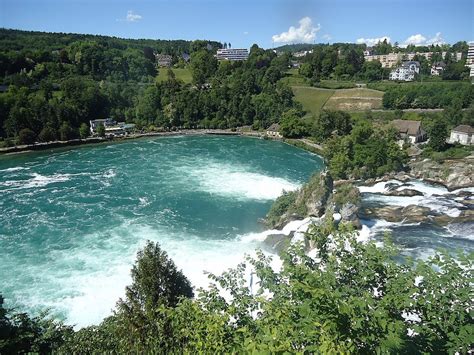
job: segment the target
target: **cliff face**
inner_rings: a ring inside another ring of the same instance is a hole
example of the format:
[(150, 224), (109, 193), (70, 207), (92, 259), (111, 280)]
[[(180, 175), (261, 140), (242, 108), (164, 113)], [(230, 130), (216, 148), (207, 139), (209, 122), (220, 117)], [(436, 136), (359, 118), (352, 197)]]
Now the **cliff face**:
[(349, 183), (334, 182), (331, 176), (327, 173), (319, 173), (312, 176), (309, 182), (304, 185), (298, 190), (294, 192), (286, 193), (277, 199), (269, 212), (265, 221), (270, 228), (276, 228), (280, 229), (288, 223), (293, 220), (303, 219), (309, 217), (320, 217), (327, 212), (334, 213), (339, 213), (341, 216), (341, 221), (351, 221), (355, 226), (359, 227), (358, 213), (360, 201), (360, 197), (358, 189)]
[(428, 159), (410, 162), (409, 165), (410, 171), (410, 175), (417, 178), (423, 179), (444, 185), (450, 190), (453, 190), (465, 187), (474, 187), (474, 155), (472, 155), (462, 159), (445, 160), (442, 162), (438, 162)]

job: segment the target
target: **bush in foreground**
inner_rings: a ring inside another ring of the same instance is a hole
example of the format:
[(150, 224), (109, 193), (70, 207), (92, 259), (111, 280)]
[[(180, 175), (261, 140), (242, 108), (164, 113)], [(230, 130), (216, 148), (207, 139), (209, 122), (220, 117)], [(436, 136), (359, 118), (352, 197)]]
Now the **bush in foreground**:
[[(178, 291), (171, 299), (182, 296), (177, 303), (170, 302), (166, 292), (155, 298), (157, 290), (136, 285), (137, 282), (157, 286), (155, 273), (177, 277), (172, 283), (187, 284), (181, 273), (163, 271), (160, 267), (174, 264), (159, 252), (152, 254), (165, 263), (147, 262), (134, 268), (142, 270), (144, 278), (134, 278), (136, 294), (133, 298), (143, 299), (145, 307), (136, 307), (126, 311), (119, 305), (114, 315), (103, 321), (99, 326), (89, 327), (74, 333), (64, 331), (67, 336), (59, 349), (53, 344), (59, 352), (94, 353), (112, 352), (155, 353), (225, 353), (229, 352), (352, 353), (465, 353), (472, 347), (473, 331), (473, 308), (471, 299), (474, 255), (459, 254), (456, 259), (445, 253), (437, 254), (426, 262), (407, 259), (401, 264), (393, 259), (399, 253), (388, 240), (381, 247), (372, 242), (360, 244), (350, 230), (343, 225), (338, 231), (329, 222), (320, 227), (313, 227), (308, 236), (317, 247), (318, 252), (309, 257), (301, 245), (294, 245), (282, 257), (282, 269), (276, 272), (270, 265), (270, 258), (261, 253), (219, 276), (210, 275), (211, 285), (208, 290), (200, 290), (198, 297), (190, 300), (190, 293)], [(249, 270), (253, 270), (254, 285), (249, 285)], [(159, 250), (158, 246), (148, 243), (146, 250)], [(160, 301), (149, 303), (150, 298)], [(142, 252), (138, 265), (146, 252)], [(126, 303), (131, 299), (128, 291)]]

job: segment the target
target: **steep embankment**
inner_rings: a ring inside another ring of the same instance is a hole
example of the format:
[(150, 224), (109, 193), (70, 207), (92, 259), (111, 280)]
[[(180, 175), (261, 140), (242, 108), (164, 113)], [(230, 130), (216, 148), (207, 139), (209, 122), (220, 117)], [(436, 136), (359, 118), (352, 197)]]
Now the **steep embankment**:
[(331, 176), (327, 173), (317, 173), (311, 177), (311, 179), (297, 191), (287, 192), (278, 198), (272, 206), (266, 218), (265, 222), (269, 227), (281, 229), (288, 223), (295, 220), (311, 217), (320, 217), (329, 211), (334, 214), (341, 214), (341, 222), (352, 222), (357, 228), (361, 225), (358, 219), (358, 211), (360, 203), (360, 195), (358, 189), (350, 183), (344, 182), (334, 182)]

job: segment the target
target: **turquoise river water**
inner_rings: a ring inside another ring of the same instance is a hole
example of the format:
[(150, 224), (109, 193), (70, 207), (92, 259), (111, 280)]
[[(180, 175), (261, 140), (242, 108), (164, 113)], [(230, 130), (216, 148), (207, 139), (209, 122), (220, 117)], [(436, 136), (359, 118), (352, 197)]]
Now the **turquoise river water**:
[(31, 312), (50, 307), (54, 314), (66, 319), (67, 323), (82, 326), (97, 323), (109, 314), (130, 280), (130, 272), (137, 250), (148, 240), (158, 241), (196, 286), (205, 286), (208, 280), (203, 271), (219, 272), (236, 265), (245, 254), (253, 252), (259, 243), (250, 237), (264, 228), (257, 221), (268, 212), (272, 202), (282, 191), (295, 189), (308, 179), (312, 173), (323, 168), (322, 160), (316, 156), (282, 143), (241, 137), (170, 137), (138, 140), (128, 142), (18, 155), (0, 158), (0, 291), (6, 299), (7, 305)]

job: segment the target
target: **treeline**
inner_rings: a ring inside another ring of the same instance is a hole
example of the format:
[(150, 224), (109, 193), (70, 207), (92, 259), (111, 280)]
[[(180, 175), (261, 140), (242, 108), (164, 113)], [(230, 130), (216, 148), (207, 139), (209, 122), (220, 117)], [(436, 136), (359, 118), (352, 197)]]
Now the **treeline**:
[[(317, 86), (322, 79), (350, 80), (361, 80), (372, 82), (387, 79), (391, 70), (390, 68), (383, 68), (379, 61), (365, 61), (364, 56), (365, 44), (354, 44), (337, 43), (333, 44), (319, 44), (312, 47), (312, 52), (301, 59), (302, 63), (299, 69), (299, 73), (308, 79), (312, 85)], [(447, 80), (461, 80), (469, 78), (469, 69), (465, 66), (467, 49), (468, 47), (466, 42), (459, 42), (452, 46), (433, 46), (433, 48), (425, 48), (427, 51), (434, 51), (432, 58), (428, 60), (422, 56), (415, 56), (414, 60), (420, 61), (420, 74), (423, 76), (430, 76), (431, 65), (437, 62), (444, 61), (446, 65), (442, 75), (442, 79)], [(424, 48), (412, 48), (405, 52), (400, 49), (395, 49), (390, 43), (382, 42), (373, 47), (374, 53), (385, 54), (391, 53), (392, 51), (405, 53), (416, 52), (423, 52)], [(460, 61), (455, 61), (454, 54), (460, 51), (463, 55)], [(283, 53), (288, 53), (288, 47), (285, 47)], [(447, 53), (443, 57), (443, 50)]]
[[(347, 225), (336, 226), (328, 219), (322, 226), (312, 227), (306, 236), (317, 248), (314, 258), (308, 255), (301, 244), (292, 246), (281, 254), (283, 262), (281, 270), (275, 271), (270, 265), (270, 258), (261, 253), (219, 276), (210, 275), (211, 288), (201, 291), (194, 299), (190, 282), (158, 246), (149, 242), (139, 254), (132, 272), (132, 284), (126, 288), (125, 298), (119, 300), (114, 313), (99, 324), (75, 331), (70, 327), (41, 315), (35, 318), (3, 308), (0, 296), (0, 352), (5, 354), (22, 353), (296, 353), (394, 353), (408, 354), (429, 353), (468, 353), (472, 345), (473, 330), (471, 313), (472, 301), (468, 291), (471, 287), (473, 254), (459, 254), (456, 261), (447, 253), (434, 256), (426, 261), (409, 259), (399, 264), (395, 260), (399, 253), (387, 239), (380, 247), (372, 241), (366, 244), (358, 243)], [(252, 270), (254, 283), (249, 285), (248, 274)]]
[(299, 116), (295, 110), (289, 110), (283, 114), (280, 124), (280, 133), (286, 138), (294, 138), (309, 137), (324, 146), (324, 155), (332, 176), (337, 179), (356, 178), (369, 178), (381, 176), (387, 173), (402, 170), (407, 160), (407, 153), (397, 145), (398, 135), (389, 124), (375, 124), (370, 117), (353, 120), (348, 112), (339, 111), (323, 110), (318, 117), (314, 117), (310, 120)]
[(391, 85), (386, 88), (383, 98), (383, 107), (387, 109), (392, 109), (425, 108), (444, 108), (454, 104), (460, 105), (461, 108), (466, 108), (474, 102), (474, 87), (468, 83), (415, 83), (408, 85)]
[(3, 74), (3, 82), (9, 90), (0, 94), (0, 136), (4, 139), (3, 144), (22, 144), (59, 139), (68, 139), (86, 136), (89, 120), (110, 117), (118, 121), (136, 123), (138, 129), (170, 129), (178, 127), (195, 127), (228, 128), (250, 124), (255, 128), (267, 127), (278, 120), (282, 113), (293, 108), (301, 110), (293, 100), (292, 90), (279, 81), (288, 67), (289, 55), (278, 57), (272, 50), (266, 51), (255, 45), (251, 49), (249, 59), (244, 62), (231, 63), (227, 62), (218, 63), (214, 56), (219, 43), (206, 41), (188, 42), (191, 58), (188, 67), (192, 73), (193, 84), (186, 84), (176, 79), (172, 71), (168, 72), (168, 81), (156, 82), (157, 68), (149, 41), (133, 40), (123, 40), (109, 37), (34, 33), (3, 30), (4, 40), (15, 43), (23, 38), (48, 42), (50, 47), (66, 45), (59, 50), (51, 51), (32, 50), (8, 51), (13, 45), (6, 46), (7, 51), (0, 51), (0, 68)]
[(186, 85), (175, 78), (172, 71), (168, 72), (168, 80), (148, 87), (138, 101), (137, 108), (137, 114), (142, 125), (154, 125), (158, 127), (167, 127), (176, 126), (190, 128), (198, 127), (213, 128), (230, 128), (247, 125), (252, 125), (254, 129), (264, 128), (279, 120), (281, 115), (286, 111), (293, 108), (301, 110), (293, 100), (293, 94), (290, 88), (279, 81), (283, 76), (288, 64), (288, 56), (278, 57), (270, 50), (266, 51), (255, 45), (251, 48), (248, 60), (244, 62), (217, 62), (212, 53), (205, 51), (196, 52), (191, 57), (191, 68), (194, 85)]
[(49, 52), (60, 51), (75, 42), (95, 42), (105, 44), (112, 48), (121, 49), (131, 48), (141, 50), (148, 48), (160, 53), (179, 56), (183, 53), (191, 53), (209, 45), (213, 49), (221, 48), (221, 42), (201, 40), (191, 41), (182, 40), (138, 39), (127, 39), (115, 37), (99, 35), (64, 33), (53, 33), (33, 31), (28, 31), (5, 29), (0, 29), (0, 47), (3, 51), (7, 52), (11, 51), (27, 53), (40, 52)]
[[(440, 55), (444, 52), (456, 53), (461, 53), (466, 54), (468, 50), (468, 45), (466, 41), (459, 41), (452, 45), (446, 44), (426, 45), (428, 46), (411, 45), (400, 47), (397, 41), (393, 44), (385, 40), (383, 40), (370, 47), (373, 54), (378, 55), (388, 54), (393, 52), (398, 53), (414, 53), (418, 52), (421, 53), (432, 52)], [(300, 43), (298, 44), (289, 44), (274, 48), (278, 52), (290, 52), (292, 53), (300, 51), (308, 51), (328, 44), (314, 44)], [(364, 50), (370, 48), (365, 44), (357, 44), (356, 46)], [(344, 43), (333, 43), (332, 45), (337, 47), (347, 45)], [(441, 60), (444, 58), (437, 57), (437, 60)]]

